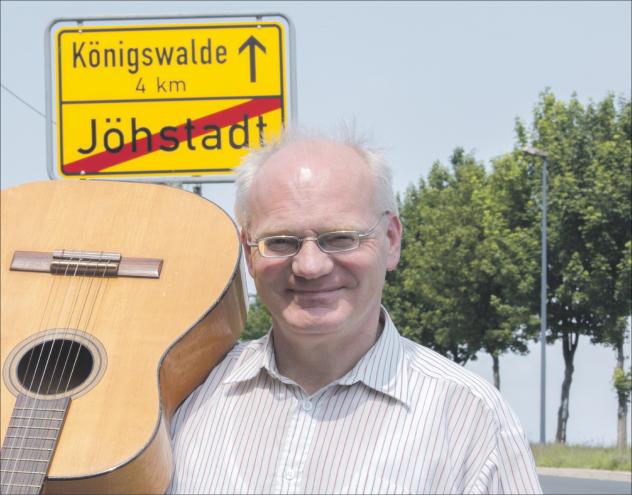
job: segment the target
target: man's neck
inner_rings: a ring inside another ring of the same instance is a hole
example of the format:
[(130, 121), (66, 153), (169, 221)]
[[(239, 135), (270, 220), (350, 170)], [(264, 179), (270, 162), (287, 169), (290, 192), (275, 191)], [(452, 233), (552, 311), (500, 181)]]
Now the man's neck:
[(366, 327), (355, 332), (342, 332), (321, 337), (288, 337), (287, 333), (273, 330), (272, 334), (278, 371), (284, 376), (291, 379), (301, 386), (308, 395), (312, 395), (319, 390), (347, 374), (375, 343), (380, 336), (384, 323), (381, 316)]

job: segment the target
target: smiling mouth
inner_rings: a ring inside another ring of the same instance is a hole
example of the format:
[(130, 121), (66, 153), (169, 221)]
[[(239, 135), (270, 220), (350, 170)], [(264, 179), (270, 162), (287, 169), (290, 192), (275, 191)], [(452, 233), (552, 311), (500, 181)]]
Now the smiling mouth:
[(322, 295), (326, 295), (334, 293), (341, 289), (339, 286), (334, 288), (310, 289), (289, 289), (289, 292), (299, 296), (306, 296), (306, 297)]

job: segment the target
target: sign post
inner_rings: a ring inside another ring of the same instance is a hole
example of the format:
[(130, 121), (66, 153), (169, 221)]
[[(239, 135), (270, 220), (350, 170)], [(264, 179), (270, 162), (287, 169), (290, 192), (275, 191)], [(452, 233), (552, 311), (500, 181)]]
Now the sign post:
[(54, 21), (48, 36), (52, 44), (48, 53), (53, 57), (54, 79), (50, 85), (56, 97), (47, 108), (54, 113), (57, 125), (56, 132), (50, 131), (49, 170), (50, 178), (136, 178), (155, 181), (200, 182), (230, 181), (234, 170), (249, 148), (255, 148), (278, 135), (287, 124), (291, 112), (288, 83), (287, 19), (268, 21), (257, 15), (255, 20), (215, 22), (175, 19), (165, 23), (156, 23), (152, 20), (126, 19), (125, 23), (91, 25)]

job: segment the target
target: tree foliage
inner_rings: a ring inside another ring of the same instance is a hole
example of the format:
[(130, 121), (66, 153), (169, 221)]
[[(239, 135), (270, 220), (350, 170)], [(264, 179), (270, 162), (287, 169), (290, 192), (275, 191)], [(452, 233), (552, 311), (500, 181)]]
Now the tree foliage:
[(631, 181), (630, 101), (621, 100), (617, 103), (613, 95), (609, 95), (601, 102), (582, 105), (574, 95), (568, 103), (557, 99), (550, 91), (544, 91), (535, 107), (532, 133), (528, 133), (522, 124), (518, 123), (519, 146), (525, 145), (530, 140), (536, 147), (548, 152), (549, 189), (548, 208), (548, 286), (549, 340), (562, 340), (565, 370), (556, 438), (557, 442), (565, 442), (570, 387), (574, 368), (574, 357), (580, 335), (587, 335), (593, 343), (602, 343), (616, 347), (622, 343), (625, 329), (623, 317), (630, 314), (630, 272), (629, 268), (631, 216), (630, 211)]
[(482, 350), (492, 355), (497, 370), (498, 356), (507, 351), (523, 353), (527, 351), (527, 342), (537, 322), (531, 313), (530, 303), (537, 266), (537, 243), (531, 228), (533, 214), (526, 163), (519, 160), (498, 160), (492, 175), (472, 156), (457, 148), (450, 159), (451, 169), (435, 162), (426, 182), (421, 179), (418, 187), (410, 186), (399, 206), (404, 229), (402, 256), (399, 269), (388, 276), (384, 300), (403, 334), (448, 356), (456, 362), (464, 364)]
[(626, 402), (630, 402), (630, 396), (632, 384), (632, 371), (628, 370), (627, 372), (620, 368), (615, 368), (613, 375), (613, 385), (617, 393), (622, 396), (622, 400)]
[(271, 316), (268, 310), (261, 302), (257, 295), (254, 301), (250, 305), (245, 327), (240, 337), (241, 340), (252, 340), (257, 339), (266, 334), (270, 330), (272, 323)]

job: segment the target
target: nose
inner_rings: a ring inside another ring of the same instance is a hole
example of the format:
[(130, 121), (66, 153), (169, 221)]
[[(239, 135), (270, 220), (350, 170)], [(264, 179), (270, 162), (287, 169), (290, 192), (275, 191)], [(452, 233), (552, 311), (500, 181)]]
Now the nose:
[(330, 255), (321, 251), (318, 246), (315, 240), (309, 240), (305, 239), (298, 253), (292, 259), (292, 270), (295, 275), (305, 279), (316, 279), (330, 273), (333, 268), (333, 261)]

